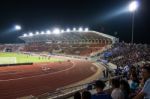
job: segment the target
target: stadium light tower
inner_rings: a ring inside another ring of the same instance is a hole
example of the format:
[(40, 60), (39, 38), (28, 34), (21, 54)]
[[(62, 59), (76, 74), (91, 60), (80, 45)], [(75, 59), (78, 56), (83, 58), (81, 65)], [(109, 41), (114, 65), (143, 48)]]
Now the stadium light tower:
[(20, 25), (15, 25), (14, 29), (15, 27), (15, 30), (21, 30), (22, 29)]
[(138, 2), (134, 0), (135, 1), (132, 1), (129, 5), (129, 11), (132, 12), (132, 32), (131, 43), (135, 42), (134, 41), (134, 21), (135, 11), (137, 10), (138, 6)]

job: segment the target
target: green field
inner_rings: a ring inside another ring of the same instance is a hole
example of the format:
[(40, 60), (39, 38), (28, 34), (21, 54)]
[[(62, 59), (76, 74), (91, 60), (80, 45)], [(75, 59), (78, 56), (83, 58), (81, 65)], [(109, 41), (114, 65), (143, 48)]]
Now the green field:
[(33, 56), (19, 53), (5, 52), (6, 53), (0, 52), (0, 64), (13, 63), (25, 63), (34, 62), (32, 63), (41, 62), (54, 62), (63, 61), (63, 59), (53, 58), (54, 57), (48, 58), (40, 56)]

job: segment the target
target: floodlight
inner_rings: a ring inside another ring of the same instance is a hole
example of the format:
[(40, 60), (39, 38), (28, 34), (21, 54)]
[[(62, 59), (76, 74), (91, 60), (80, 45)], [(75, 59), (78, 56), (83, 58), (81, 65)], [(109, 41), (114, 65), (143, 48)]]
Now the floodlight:
[(36, 35), (39, 35), (39, 32), (37, 30)]
[(80, 27), (79, 30), (79, 32), (82, 32), (83, 30), (84, 29)]
[(61, 33), (64, 33), (64, 30), (61, 30)]
[(60, 32), (61, 31), (57, 28), (56, 27), (53, 31), (54, 34), (59, 34)]
[(71, 29), (67, 28), (66, 32), (70, 32), (70, 30)]
[(41, 34), (45, 34), (44, 31), (41, 31)]
[(46, 34), (51, 34), (51, 32), (52, 31), (48, 30), (47, 29)]
[(134, 12), (138, 7), (138, 2), (136, 1), (132, 1), (129, 5), (129, 10), (130, 12)]
[(15, 25), (15, 30), (21, 30), (21, 26), (19, 25)]
[(73, 28), (73, 31), (76, 31), (76, 28)]
[(28, 36), (26, 35), (28, 34), (23, 34), (24, 37)]
[(30, 31), (29, 36), (33, 36), (33, 33), (31, 32)]
[(137, 1), (133, 1), (129, 4), (129, 8), (128, 6), (130, 12), (132, 12), (132, 30), (131, 43), (133, 43), (134, 39), (134, 23), (135, 11), (137, 10), (138, 6), (138, 2)]
[(87, 32), (88, 32), (89, 29), (87, 28), (86, 27), (84, 31)]

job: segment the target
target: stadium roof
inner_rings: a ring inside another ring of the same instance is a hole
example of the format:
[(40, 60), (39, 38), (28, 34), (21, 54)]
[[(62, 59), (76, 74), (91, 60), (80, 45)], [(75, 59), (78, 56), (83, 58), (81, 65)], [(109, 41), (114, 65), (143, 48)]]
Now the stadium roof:
[(43, 31), (39, 32), (37, 31), (34, 33), (31, 32), (27, 34), (23, 34), (22, 36), (18, 37), (23, 40), (27, 43), (34, 42), (45, 42), (60, 41), (73, 41), (77, 40), (75, 41), (88, 40), (96, 40), (109, 39), (113, 42), (115, 42), (117, 38), (106, 34), (94, 31), (92, 31), (87, 28), (78, 28), (80, 29), (73, 28), (73, 30), (72, 30), (68, 28), (65, 30), (61, 30), (57, 28), (56, 28), (52, 30), (52, 33), (51, 30)]

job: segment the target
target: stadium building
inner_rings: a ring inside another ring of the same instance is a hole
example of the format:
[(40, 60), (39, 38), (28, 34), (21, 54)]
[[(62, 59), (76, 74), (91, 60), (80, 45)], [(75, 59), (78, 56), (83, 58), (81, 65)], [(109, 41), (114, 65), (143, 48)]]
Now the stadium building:
[(73, 28), (73, 30), (68, 29), (64, 30), (60, 30), (57, 28), (52, 31), (48, 30), (46, 32), (44, 31), (32, 33), (31, 31), (29, 34), (24, 34), (21, 36), (19, 38), (26, 42), (25, 43), (24, 51), (32, 51), (37, 52), (46, 51), (51, 53), (56, 52), (68, 54), (85, 55), (89, 54), (90, 53), (95, 52), (99, 50), (106, 45), (110, 45), (116, 43), (114, 42), (118, 42), (118, 39), (115, 37), (102, 33), (94, 31), (90, 31), (88, 28), (82, 29), (84, 28), (78, 28), (80, 29)]

